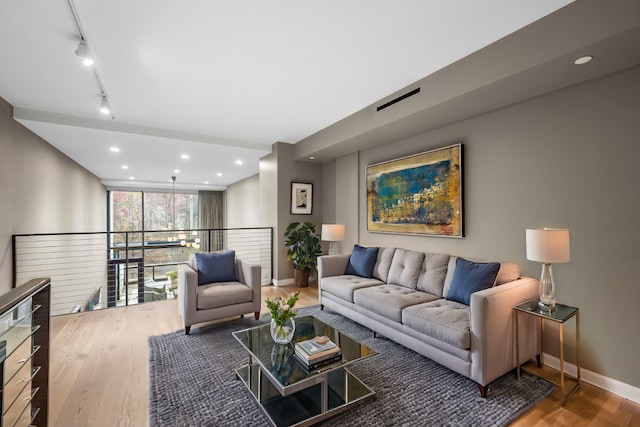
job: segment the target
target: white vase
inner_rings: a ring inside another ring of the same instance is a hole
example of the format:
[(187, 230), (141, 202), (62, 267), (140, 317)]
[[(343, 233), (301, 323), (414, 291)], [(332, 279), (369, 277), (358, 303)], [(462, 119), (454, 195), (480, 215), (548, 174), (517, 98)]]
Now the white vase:
[(273, 339), (275, 343), (280, 344), (288, 344), (292, 339), (294, 335), (295, 331), (295, 321), (291, 317), (281, 325), (277, 325), (273, 318), (271, 321), (270, 328), (270, 332)]

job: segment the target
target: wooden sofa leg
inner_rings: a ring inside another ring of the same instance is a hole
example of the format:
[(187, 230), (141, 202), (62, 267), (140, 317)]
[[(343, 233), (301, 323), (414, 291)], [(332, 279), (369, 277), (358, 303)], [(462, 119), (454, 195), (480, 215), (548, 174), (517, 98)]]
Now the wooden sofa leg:
[(541, 356), (539, 353), (537, 356), (536, 354), (536, 359), (538, 368), (542, 368), (541, 357)]
[(260, 311), (256, 311), (258, 312), (254, 312), (254, 314), (255, 320), (259, 320), (260, 315)]
[(185, 329), (185, 335), (189, 335), (190, 334), (190, 330), (191, 326), (185, 326), (184, 331)]
[(480, 384), (477, 384), (478, 387), (480, 392), (480, 396), (483, 398), (486, 398), (488, 387), (488, 385), (484, 386)]
[(241, 313), (240, 318), (244, 318), (244, 314), (242, 314)]
[(324, 305), (320, 304), (320, 308), (322, 312), (324, 309)]

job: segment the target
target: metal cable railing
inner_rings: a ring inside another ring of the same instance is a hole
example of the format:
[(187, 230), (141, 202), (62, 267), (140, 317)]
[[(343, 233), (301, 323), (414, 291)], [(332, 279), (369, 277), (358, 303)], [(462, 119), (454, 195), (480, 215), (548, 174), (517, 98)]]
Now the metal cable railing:
[(172, 272), (177, 271), (179, 264), (187, 262), (190, 255), (197, 252), (230, 249), (235, 250), (237, 257), (251, 264), (261, 265), (263, 286), (271, 283), (273, 267), (272, 227), (256, 228), (210, 229), (78, 233), (24, 234), (13, 235), (13, 286), (36, 277), (50, 277), (52, 293), (51, 300), (51, 315), (57, 315), (139, 303), (177, 297), (177, 284)]

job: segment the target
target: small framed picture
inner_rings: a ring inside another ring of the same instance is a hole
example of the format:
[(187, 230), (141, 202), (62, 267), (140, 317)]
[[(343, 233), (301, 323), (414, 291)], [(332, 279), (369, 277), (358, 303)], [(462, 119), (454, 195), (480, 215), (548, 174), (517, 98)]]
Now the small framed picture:
[(309, 183), (303, 183), (291, 182), (291, 214), (297, 214), (310, 215), (312, 212), (312, 197), (313, 185)]

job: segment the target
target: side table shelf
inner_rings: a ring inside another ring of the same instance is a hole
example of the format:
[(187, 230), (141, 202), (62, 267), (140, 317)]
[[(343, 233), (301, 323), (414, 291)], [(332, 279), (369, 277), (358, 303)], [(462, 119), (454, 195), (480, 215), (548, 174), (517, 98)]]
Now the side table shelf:
[[(559, 332), (559, 359), (560, 383), (553, 383), (560, 387), (562, 402), (564, 404), (571, 394), (577, 390), (580, 385), (580, 343), (579, 320), (579, 308), (557, 304), (555, 310), (549, 311), (541, 309), (538, 305), (539, 299), (535, 299), (513, 307), (516, 336), (516, 352), (517, 378), (520, 379), (520, 374), (519, 335), (519, 325), (518, 318), (520, 313), (536, 316), (540, 319), (541, 332), (540, 337), (540, 366), (544, 365), (544, 339), (545, 321), (550, 321), (558, 324)], [(574, 377), (569, 375), (564, 372), (564, 346), (563, 327), (566, 322), (575, 316), (576, 359), (577, 375)], [(576, 381), (575, 385), (569, 390), (566, 390), (565, 377)]]
[(0, 427), (27, 426), (48, 426), (49, 355), (50, 323), (50, 279), (34, 279), (0, 296), (0, 374), (1, 398)]

